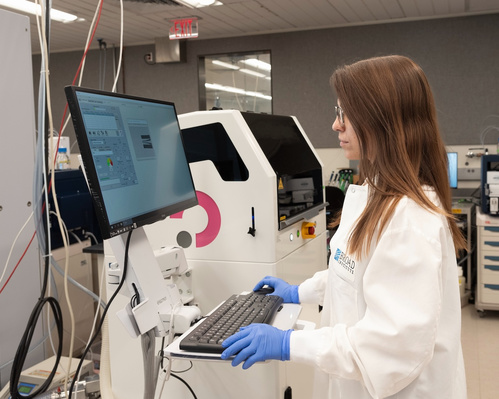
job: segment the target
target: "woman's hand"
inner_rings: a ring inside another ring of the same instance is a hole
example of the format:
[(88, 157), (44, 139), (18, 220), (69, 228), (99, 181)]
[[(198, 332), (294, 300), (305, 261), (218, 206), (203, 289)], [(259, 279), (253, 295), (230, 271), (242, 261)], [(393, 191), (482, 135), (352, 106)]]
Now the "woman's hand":
[(254, 287), (253, 291), (257, 291), (261, 288), (266, 285), (273, 288), (275, 290), (269, 295), (276, 295), (281, 297), (285, 303), (299, 303), (298, 285), (291, 285), (279, 278), (274, 277), (270, 276), (266, 276)]
[(279, 360), (289, 360), (290, 354), (290, 335), (292, 330), (283, 331), (267, 324), (255, 324), (240, 328), (240, 331), (226, 339), (221, 345), (226, 348), (220, 357), (225, 360), (234, 355), (236, 355), (232, 362), (232, 366), (236, 366), (244, 361), (242, 368), (246, 369), (252, 366), (256, 362), (272, 359)]

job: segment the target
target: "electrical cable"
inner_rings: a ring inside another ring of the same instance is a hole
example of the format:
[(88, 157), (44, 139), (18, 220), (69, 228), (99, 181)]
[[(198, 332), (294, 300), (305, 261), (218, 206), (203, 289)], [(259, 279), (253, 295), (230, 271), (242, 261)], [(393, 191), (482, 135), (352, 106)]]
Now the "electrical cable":
[[(72, 231), (68, 230), (66, 230), (68, 234), (70, 234), (74, 237), (77, 242), (81, 244), (82, 242), (80, 238), (79, 238), (77, 234), (76, 234)], [(68, 236), (68, 240), (69, 242), (69, 238)], [(67, 227), (65, 228), (67, 229)]]
[(164, 354), (165, 342), (165, 336), (162, 337), (161, 349), (158, 354), (161, 358), (160, 366), (162, 370), (164, 368), (163, 361), (164, 357), (165, 358)]
[[(161, 398), (164, 388), (166, 383), (173, 374), (172, 367), (172, 359), (164, 356), (165, 341), (165, 337), (163, 337), (161, 345), (161, 349), (158, 355), (161, 360), (159, 364), (160, 369), (162, 369), (165, 374), (162, 383), (160, 392), (158, 397)], [(174, 316), (176, 307), (178, 306), (182, 307), (183, 306), (181, 301), (179, 297), (179, 301), (175, 304), (171, 304), (170, 327), (168, 333), (168, 341), (167, 345), (173, 342), (174, 330)], [(166, 357), (168, 360), (168, 367), (164, 367), (163, 361)], [(190, 370), (193, 366), (192, 362), (190, 362), (190, 367), (185, 370), (178, 372), (186, 372)], [(190, 391), (193, 392), (191, 388), (187, 385)]]
[[(58, 302), (52, 297), (39, 298), (37, 303), (31, 314), (27, 324), (27, 327), (24, 333), (15, 355), (10, 379), (10, 394), (13, 399), (29, 399), (34, 398), (40, 393), (45, 392), (50, 385), (56, 372), (62, 352), (63, 335), (62, 312)], [(43, 306), (48, 303), (49, 304), (55, 317), (59, 338), (59, 342), (55, 364), (53, 369), (48, 377), (38, 390), (29, 395), (21, 395), (18, 390), (19, 381), (24, 363), (29, 350), (29, 346), (33, 336), (36, 327), (37, 321), (43, 309)]]
[[(84, 52), (81, 59), (76, 73), (71, 84), (75, 84), (79, 75), (80, 77), (78, 84), (79, 87), (81, 84), (87, 54), (89, 50), (99, 24), (103, 6), (103, 0), (99, 0), (91, 25), (89, 29), (89, 34), (88, 34)], [(66, 117), (68, 107), (67, 102), (63, 112), (60, 129), (60, 136), (62, 135), (65, 129), (71, 118), (70, 116)]]
[(85, 238), (89, 237), (93, 239), (96, 245), (100, 243), (99, 242), (94, 234), (90, 232), (86, 231), (84, 231), (83, 234)]
[(171, 376), (177, 379), (183, 383), (188, 389), (192, 395), (194, 399), (197, 399), (197, 397), (195, 393), (188, 383), (185, 380), (178, 376), (174, 374), (171, 374)]
[(131, 284), (134, 291), (134, 295), (131, 297), (130, 301), (130, 305), (132, 309), (137, 306), (140, 302), (140, 296), (137, 288), (135, 284), (135, 283), (132, 282)]
[[(69, 369), (71, 369), (71, 363), (74, 344), (75, 324), (75, 320), (68, 289), (68, 282), (67, 278), (69, 266), (69, 252), (66, 234), (62, 234), (62, 236), (65, 252), (65, 269), (64, 287), (65, 297), (70, 317), (71, 331), (69, 345), (69, 353), (68, 372), (65, 381), (65, 391), (67, 388), (67, 382), (69, 379)], [(45, 61), (46, 80), (47, 84), (46, 88), (47, 100), (46, 104), (47, 106), (47, 113), (49, 117), (49, 132), (50, 142), (52, 142), (53, 132), (53, 125), (51, 103), (51, 97), (49, 79), (49, 71), (47, 58), (46, 56)], [(51, 175), (52, 195), (54, 205), (60, 230), (62, 233), (64, 230), (63, 223), (60, 212), (55, 185), (55, 158), (54, 162), (50, 164)], [(48, 54), (46, 39), (44, 35), (44, 51)]]
[[(45, 51), (41, 51), (40, 82), (40, 89), (38, 103), (38, 150), (36, 160), (36, 165), (34, 181), (39, 183), (35, 187), (40, 187), (41, 191), (34, 190), (34, 194), (40, 192), (40, 201), (44, 195), (45, 201), (39, 209), (37, 206), (36, 196), (35, 199), (35, 224), (39, 221), (36, 210), (40, 210), (39, 218), (47, 217), (47, 230), (49, 225), (49, 214), (45, 211), (48, 200), (47, 180), (46, 165), (48, 165), (45, 155), (46, 151), (45, 141), (46, 121), (46, 88), (47, 84), (46, 77), (47, 77), (46, 68), (47, 63), (46, 58), (48, 57), (47, 50), (45, 30), (40, 25), (40, 20), (38, 16), (36, 19), (38, 34), (40, 42), (40, 48)], [(37, 236), (41, 248), (45, 249), (47, 256), (50, 252), (50, 236), (46, 232), (45, 226), (40, 222)], [(44, 258), (45, 263), (43, 284), (42, 289), (42, 298), (45, 294), (46, 290), (46, 285), (48, 280), (49, 264), (48, 257)], [(41, 186), (39, 176), (43, 176), (43, 183)]]
[(190, 364), (189, 367), (183, 370), (171, 370), (171, 373), (182, 374), (180, 373), (185, 373), (189, 371), (193, 368), (194, 365), (192, 361), (189, 361)]
[(16, 236), (12, 244), (8, 255), (7, 258), (4, 269), (1, 276), (0, 277), (0, 282), (2, 281), (6, 272), (13, 250), (18, 239), (21, 234), (33, 216), (33, 212), (32, 212)]
[[(69, 371), (71, 368), (72, 355), (74, 346), (75, 326), (75, 319), (68, 288), (68, 281), (67, 279), (69, 267), (69, 252), (67, 234), (62, 234), (65, 256), (65, 269), (64, 287), (65, 297), (70, 318), (70, 323), (69, 356), (68, 367), (64, 384), (65, 390), (67, 389), (67, 385), (69, 378)], [(50, 37), (50, 30), (42, 29), (42, 37), (43, 51), (46, 55), (44, 68), (46, 85), (46, 109), (48, 117), (49, 129), (49, 142), (53, 144), (53, 135), (54, 131), (53, 122), (51, 98), (49, 74), (48, 52), (48, 40)], [(60, 211), (56, 192), (55, 177), (55, 165), (57, 154), (54, 150), (54, 161), (49, 164), (51, 175), (52, 196), (60, 231), (64, 231), (63, 223)], [(50, 13), (51, 4), (46, 4), (46, 11), (45, 16)], [(50, 267), (47, 267), (48, 271), (50, 274)], [(42, 11), (42, 16), (45, 14)]]
[[(32, 345), (30, 349), (29, 350), (28, 355), (32, 352), (36, 350), (42, 345), (45, 343), (48, 338), (48, 335), (44, 335), (36, 344)], [(12, 359), (3, 364), (0, 364), (0, 375), (2, 371), (2, 370), (7, 367), (14, 363), (14, 359)], [(56, 326), (55, 322), (53, 322), (53, 324), (49, 327), (52, 329)], [(53, 352), (56, 353), (55, 349)]]
[[(36, 344), (32, 345), (28, 352), (28, 355), (32, 352), (36, 350), (42, 345), (45, 343), (49, 336), (48, 332), (47, 334), (42, 335), (42, 337)], [(7, 362), (3, 364), (0, 365), (0, 375), (4, 368), (13, 364), (14, 360), (15, 359), (12, 359)], [(49, 331), (53, 330), (56, 325), (55, 321), (49, 326)], [(51, 281), (53, 286), (55, 287), (55, 281), (52, 275)], [(53, 353), (57, 353), (55, 349), (53, 349)], [(57, 292), (54, 293), (56, 293), (55, 298), (56, 300), (57, 298)]]
[(492, 125), (487, 125), (480, 133), (480, 142), (483, 147), (485, 144), (485, 139), (487, 135), (490, 131), (495, 130), (499, 132), (499, 127)]
[[(97, 296), (95, 293), (84, 286), (70, 276), (68, 276), (68, 281), (80, 290), (87, 294), (88, 295), (103, 308), (105, 308), (106, 304), (103, 300), (101, 296)], [(59, 265), (55, 259), (51, 258), (51, 263), (52, 265), (58, 273), (62, 276), (64, 276), (64, 272)]]
[(27, 246), (22, 255), (18, 261), (16, 265), (13, 269), (11, 273), (6, 281), (0, 290), (0, 294), (1, 294), (9, 282), (16, 270), (19, 265), (27, 252), (32, 242), (35, 237), (36, 233), (34, 233), (29, 242)]
[[(87, 346), (91, 347), (89, 344), (92, 337), (94, 333), (96, 325), (100, 312), (100, 307), (97, 307), (93, 321), (91, 330), (86, 345)], [(103, 309), (107, 308), (106, 307), (106, 304), (102, 301), (103, 285), (105, 278), (105, 269), (106, 268), (102, 267), (101, 275), (100, 277), (99, 294), (99, 298), (100, 302), (98, 303), (104, 304)]]
[(121, 69), (123, 50), (124, 25), (123, 0), (120, 0), (120, 48), (118, 64), (117, 71), (114, 82), (112, 88), (112, 92), (116, 92), (117, 88), (117, 85), (120, 74), (119, 72)]
[[(100, 331), (107, 313), (112, 303), (124, 284), (127, 272), (128, 266), (128, 252), (131, 238), (133, 230), (130, 230), (128, 234), (125, 246), (124, 264), (123, 271), (123, 275), (121, 280), (116, 290), (113, 294), (108, 302), (106, 307), (103, 312), (99, 325), (94, 335), (87, 345), (81, 357), (74, 376), (78, 376), (81, 370), (82, 365), (86, 355), (88, 352), (91, 346), (99, 334)], [(70, 388), (68, 392), (68, 399), (71, 399), (74, 386), (78, 378), (74, 378), (71, 383)]]
[(107, 62), (107, 45), (105, 41), (101, 38), (102, 39), (98, 39), (99, 45), (99, 88), (100, 90), (104, 90), (105, 84), (106, 66)]

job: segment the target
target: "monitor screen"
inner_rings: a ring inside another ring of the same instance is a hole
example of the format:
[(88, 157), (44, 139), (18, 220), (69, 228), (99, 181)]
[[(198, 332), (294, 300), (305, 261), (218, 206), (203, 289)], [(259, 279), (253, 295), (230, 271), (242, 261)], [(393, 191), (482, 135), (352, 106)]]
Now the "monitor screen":
[(88, 183), (95, 205), (97, 217), (103, 238), (109, 238), (135, 228), (161, 220), (168, 216), (196, 205), (197, 199), (188, 162), (185, 153), (175, 108), (173, 103), (72, 86), (67, 86), (65, 90)]
[(458, 156), (457, 152), (447, 152), (448, 162), (448, 175), (451, 189), (452, 188), (457, 188), (458, 186)]

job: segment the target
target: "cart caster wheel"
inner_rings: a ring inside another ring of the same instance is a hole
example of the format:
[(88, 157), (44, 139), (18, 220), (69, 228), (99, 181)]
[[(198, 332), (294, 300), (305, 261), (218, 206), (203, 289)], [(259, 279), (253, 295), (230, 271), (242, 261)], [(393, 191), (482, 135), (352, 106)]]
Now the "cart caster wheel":
[(477, 313), (480, 318), (486, 317), (485, 316), (485, 311), (483, 310), (477, 310)]

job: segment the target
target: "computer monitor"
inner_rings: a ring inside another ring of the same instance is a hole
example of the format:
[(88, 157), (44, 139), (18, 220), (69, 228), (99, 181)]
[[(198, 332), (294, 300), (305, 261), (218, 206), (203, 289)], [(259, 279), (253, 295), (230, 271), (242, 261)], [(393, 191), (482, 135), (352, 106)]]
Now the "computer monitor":
[(135, 228), (156, 222), (176, 213), (198, 204), (190, 169), (186, 158), (175, 107), (171, 102), (149, 99), (73, 86), (67, 86), (65, 90), (86, 175), (103, 239), (110, 238)]
[(456, 152), (447, 152), (448, 162), (448, 174), (450, 186), (452, 188), (458, 188), (458, 153)]

